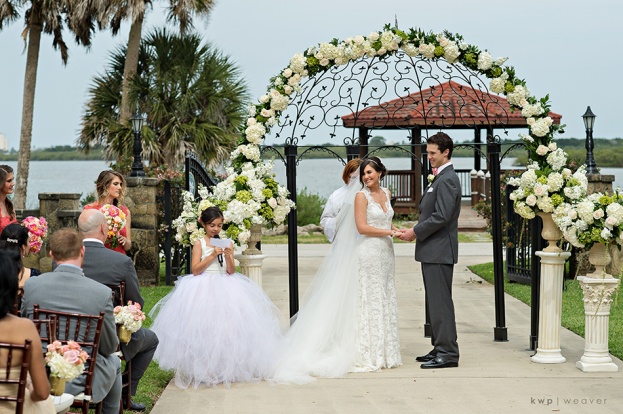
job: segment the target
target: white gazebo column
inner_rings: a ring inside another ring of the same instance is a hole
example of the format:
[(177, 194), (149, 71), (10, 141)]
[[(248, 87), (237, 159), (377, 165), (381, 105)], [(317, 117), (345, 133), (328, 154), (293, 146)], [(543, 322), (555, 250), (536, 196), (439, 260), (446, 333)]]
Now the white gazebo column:
[(539, 301), (539, 321), (537, 351), (531, 358), (532, 362), (549, 364), (558, 363), (563, 363), (567, 360), (562, 356), (560, 346), (561, 315), (562, 309), (562, 294), (564, 270), (564, 265), (566, 260), (571, 254), (568, 252), (555, 252), (537, 251), (535, 254), (539, 256), (541, 260), (540, 294)]
[(584, 297), (585, 319), (585, 344), (584, 353), (580, 360), (576, 363), (576, 367), (585, 372), (618, 372), (618, 366), (613, 362), (608, 350), (609, 318), (612, 295), (619, 285), (620, 280), (612, 278), (593, 278), (581, 276), (578, 279), (582, 288)]

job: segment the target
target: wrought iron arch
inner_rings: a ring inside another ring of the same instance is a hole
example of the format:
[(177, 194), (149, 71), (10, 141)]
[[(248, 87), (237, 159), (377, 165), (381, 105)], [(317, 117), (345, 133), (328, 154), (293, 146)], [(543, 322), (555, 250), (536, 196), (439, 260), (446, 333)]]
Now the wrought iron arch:
[[(429, 59), (422, 56), (410, 56), (401, 50), (389, 56), (361, 58), (323, 70), (301, 82), (268, 137), (284, 147), (284, 155), (275, 150), (262, 149), (277, 153), (286, 166), (287, 187), (296, 202), (296, 168), (299, 162), (309, 154), (316, 151), (325, 151), (344, 164), (345, 160), (336, 151), (313, 145), (298, 155), (298, 148), (304, 139), (314, 136), (344, 143), (348, 149), (347, 158), (370, 156), (386, 150), (401, 151), (411, 157), (411, 170), (415, 172), (422, 189), (429, 168), (426, 156), (425, 139), (436, 131), (449, 129), (453, 135), (460, 130), (475, 130), (474, 144), (457, 144), (455, 148), (471, 148), (476, 160), (485, 159), (492, 178), (492, 198), (493, 222), (498, 228), (493, 230), (496, 283), (496, 324), (494, 335), (496, 340), (507, 340), (504, 311), (500, 198), (500, 163), (507, 154), (521, 145), (515, 145), (503, 152), (500, 137), (493, 132), (500, 131), (507, 135), (510, 128), (527, 128), (522, 115), (512, 112), (506, 99), (490, 91), (488, 80), (479, 71), (457, 62), (450, 64), (442, 58)], [(290, 274), (290, 310), (293, 315), (298, 309), (298, 260), (296, 226), (296, 209), (288, 217)], [(371, 149), (368, 141), (372, 131), (395, 130), (408, 132), (408, 143), (401, 145), (389, 145)], [(488, 134), (484, 143), (479, 136), (483, 129)]]

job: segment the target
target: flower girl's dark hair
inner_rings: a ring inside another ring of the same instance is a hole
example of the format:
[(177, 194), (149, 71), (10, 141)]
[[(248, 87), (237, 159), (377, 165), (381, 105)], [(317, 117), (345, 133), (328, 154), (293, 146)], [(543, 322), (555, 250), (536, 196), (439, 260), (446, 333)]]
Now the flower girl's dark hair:
[(17, 260), (19, 260), (19, 255), (12, 251), (0, 250), (0, 319), (4, 318), (9, 313), (13, 310), (14, 305), (18, 290), (18, 279)]
[(376, 171), (380, 173), (380, 180), (387, 174), (387, 170), (385, 166), (381, 162), (380, 158), (374, 156), (364, 159), (360, 167), (360, 182), (364, 185), (363, 178), (365, 168), (369, 165)]
[(206, 225), (212, 222), (216, 219), (220, 218), (224, 218), (223, 214), (220, 209), (216, 206), (212, 206), (207, 208), (202, 211), (200, 218), (201, 224)]

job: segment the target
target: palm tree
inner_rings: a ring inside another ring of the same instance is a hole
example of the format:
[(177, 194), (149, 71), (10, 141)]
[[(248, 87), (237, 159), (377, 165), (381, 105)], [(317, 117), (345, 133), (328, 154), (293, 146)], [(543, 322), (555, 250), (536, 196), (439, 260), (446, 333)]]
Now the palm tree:
[[(192, 150), (211, 164), (223, 162), (235, 147), (241, 126), (246, 118), (245, 103), (249, 100), (246, 86), (240, 77), (238, 68), (222, 53), (208, 45), (202, 45), (202, 40), (197, 34), (189, 33), (182, 35), (171, 34), (165, 29), (156, 29), (140, 45), (136, 76), (132, 80), (128, 94), (131, 102), (140, 102), (142, 111), (147, 114), (147, 121), (142, 132), (144, 157), (153, 163), (175, 165), (182, 162), (187, 150)], [(133, 138), (131, 128), (120, 121), (124, 72), (127, 48), (121, 47), (111, 53), (110, 60), (104, 74), (94, 78), (82, 123), (82, 130), (77, 144), (85, 151), (96, 145), (104, 145), (107, 157), (122, 160), (132, 154)]]
[(0, 30), (8, 23), (19, 18), (22, 13), (25, 21), (25, 27), (22, 35), (27, 43), (26, 62), (23, 95), (23, 103), (18, 163), (17, 167), (15, 197), (14, 202), (17, 209), (25, 209), (31, 148), (34, 101), (41, 37), (42, 33), (51, 34), (53, 38), (53, 47), (60, 51), (63, 64), (67, 64), (68, 54), (68, 48), (63, 38), (64, 21), (73, 33), (78, 44), (89, 46), (94, 28), (94, 21), (96, 2), (89, 0), (57, 0), (53, 1), (39, 0), (1, 0), (0, 5)]
[[(122, 124), (126, 124), (130, 118), (132, 106), (129, 94), (130, 83), (137, 71), (143, 21), (147, 7), (152, 5), (153, 0), (108, 0), (108, 10), (104, 13), (111, 16), (110, 24), (113, 34), (117, 34), (122, 21), (126, 19), (132, 19), (129, 35), (123, 77), (123, 91), (120, 118)], [(180, 33), (184, 34), (188, 30), (193, 28), (193, 15), (207, 17), (214, 6), (214, 0), (168, 0), (168, 21), (179, 22)]]

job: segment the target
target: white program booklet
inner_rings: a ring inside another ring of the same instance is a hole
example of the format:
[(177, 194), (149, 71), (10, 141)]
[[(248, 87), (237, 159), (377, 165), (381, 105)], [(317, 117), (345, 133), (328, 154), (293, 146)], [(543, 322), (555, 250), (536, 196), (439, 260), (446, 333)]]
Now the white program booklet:
[(230, 239), (225, 239), (211, 238), (210, 241), (211, 246), (215, 247), (226, 248), (230, 247), (232, 243)]

